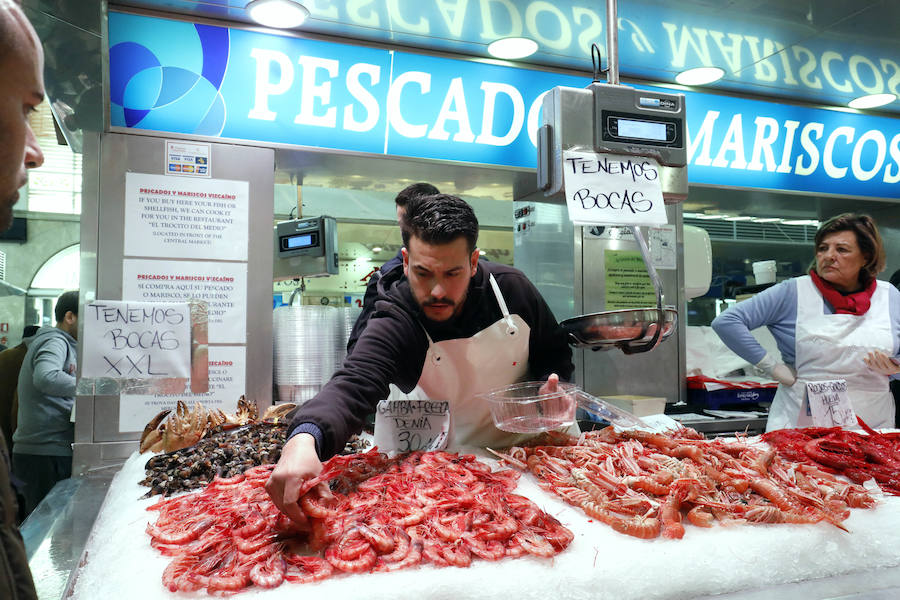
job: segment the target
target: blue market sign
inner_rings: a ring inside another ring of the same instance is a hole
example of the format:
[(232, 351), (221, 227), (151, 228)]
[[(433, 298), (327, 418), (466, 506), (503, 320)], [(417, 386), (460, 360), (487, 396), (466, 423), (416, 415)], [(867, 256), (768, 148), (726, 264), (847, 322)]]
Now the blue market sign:
[[(111, 125), (116, 127), (397, 156), (414, 157), (534, 169), (536, 159), (535, 136), (543, 93), (556, 86), (586, 87), (589, 78), (511, 67), (273, 35), (113, 12), (109, 15)], [(900, 120), (883, 117), (687, 92), (689, 179), (695, 184), (803, 191), (885, 198), (900, 198)]]

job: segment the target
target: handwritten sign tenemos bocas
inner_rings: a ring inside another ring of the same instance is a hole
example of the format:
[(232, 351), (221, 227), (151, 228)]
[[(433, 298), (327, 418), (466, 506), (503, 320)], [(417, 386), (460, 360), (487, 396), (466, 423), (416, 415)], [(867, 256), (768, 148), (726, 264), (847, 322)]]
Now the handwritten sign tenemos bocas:
[(188, 378), (191, 373), (191, 330), (190, 307), (188, 303), (158, 303), (99, 300), (86, 304), (81, 316), (84, 320), (84, 338), (81, 376), (85, 378), (122, 378), (133, 379)]
[(806, 383), (807, 398), (811, 414), (813, 426), (820, 427), (849, 426), (853, 427), (857, 425), (856, 417), (847, 394), (847, 385), (845, 379), (810, 382)]
[(660, 179), (660, 168), (657, 162), (651, 158), (566, 150), (563, 155), (563, 173), (566, 199), (571, 221), (577, 224), (663, 225), (667, 223)]

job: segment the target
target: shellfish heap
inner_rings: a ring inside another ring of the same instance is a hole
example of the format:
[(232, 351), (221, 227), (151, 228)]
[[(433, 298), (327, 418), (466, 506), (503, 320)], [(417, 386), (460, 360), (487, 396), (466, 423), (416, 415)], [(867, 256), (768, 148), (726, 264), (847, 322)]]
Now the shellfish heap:
[(761, 438), (776, 449), (785, 459), (817, 466), (830, 473), (839, 473), (860, 484), (874, 478), (885, 493), (900, 496), (900, 432), (881, 433), (872, 429), (858, 418), (860, 424), (869, 435), (864, 435), (837, 427), (826, 428), (818, 427), (777, 430), (766, 433)]
[(145, 467), (147, 476), (140, 484), (151, 488), (145, 497), (161, 494), (165, 496), (206, 486), (217, 477), (230, 478), (256, 466), (274, 464), (279, 460), (286, 435), (287, 424), (254, 423), (236, 428), (218, 429), (192, 446), (152, 457), (147, 462)]
[(248, 586), (275, 587), (284, 582), (302, 583), (319, 580), (341, 572), (394, 571), (427, 562), (437, 566), (468, 566), (474, 558), (492, 560), (529, 554), (550, 558), (565, 549), (573, 538), (572, 533), (526, 498), (512, 493), (520, 474), (510, 469), (495, 472), (472, 456), (433, 452), (418, 452), (393, 458), (372, 451), (362, 454), (335, 457), (326, 462), (321, 475), (307, 482), (299, 504), (307, 517), (303, 523), (292, 522), (274, 506), (263, 487), (273, 467), (266, 464), (229, 479), (216, 479), (202, 491), (158, 502), (147, 510), (159, 510), (159, 518), (146, 528), (154, 547), (173, 559), (163, 573), (163, 584), (173, 592), (205, 590), (212, 594), (235, 592)]
[(841, 480), (813, 465), (789, 462), (778, 456), (775, 450), (745, 443), (703, 439), (696, 431), (684, 428), (665, 434), (630, 431), (617, 432), (609, 427), (602, 430), (583, 433), (580, 438), (557, 435), (550, 444), (510, 448), (506, 454), (496, 453), (508, 463), (529, 471), (537, 477), (542, 488), (554, 493), (620, 533), (642, 538), (666, 537), (681, 539), (685, 533), (682, 512), (694, 526), (711, 527), (717, 520), (720, 525), (767, 523), (829, 523), (844, 530), (841, 522), (849, 516), (849, 509), (874, 507), (875, 501), (863, 487)]

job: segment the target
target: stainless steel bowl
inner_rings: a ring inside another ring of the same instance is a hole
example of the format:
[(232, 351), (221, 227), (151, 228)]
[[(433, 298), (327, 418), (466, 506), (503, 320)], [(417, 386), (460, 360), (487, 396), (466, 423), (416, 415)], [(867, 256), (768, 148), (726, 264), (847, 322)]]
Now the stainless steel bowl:
[[(659, 312), (656, 308), (641, 308), (639, 309), (627, 309), (599, 312), (566, 319), (560, 324), (570, 336), (570, 343), (579, 347), (594, 347), (598, 348), (615, 347), (632, 347), (650, 342), (654, 334)], [(675, 330), (677, 323), (677, 312), (673, 307), (664, 308), (665, 318), (663, 329), (658, 341), (668, 338)]]

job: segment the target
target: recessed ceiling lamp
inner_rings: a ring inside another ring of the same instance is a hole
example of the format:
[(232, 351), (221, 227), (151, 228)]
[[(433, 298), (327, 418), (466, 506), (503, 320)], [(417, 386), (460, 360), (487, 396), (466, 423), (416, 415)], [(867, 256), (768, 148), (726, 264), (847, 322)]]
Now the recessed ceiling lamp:
[(692, 86), (709, 84), (719, 80), (725, 75), (724, 69), (717, 67), (699, 67), (680, 72), (675, 78), (676, 82), (682, 85), (688, 85)]
[(889, 104), (897, 99), (896, 95), (892, 93), (885, 93), (883, 94), (873, 94), (859, 97), (852, 100), (848, 103), (849, 108), (862, 109), (875, 108)]
[(752, 219), (754, 217), (748, 216), (728, 216), (730, 217), (725, 217), (724, 221), (725, 220), (730, 221), (748, 221)]
[(294, 0), (253, 0), (246, 5), (247, 14), (256, 22), (267, 27), (285, 29), (295, 28), (302, 24), (309, 16), (309, 11), (305, 6)]
[(518, 37), (509, 37), (493, 41), (488, 47), (488, 52), (496, 58), (509, 60), (524, 58), (531, 55), (537, 51), (539, 45), (533, 40), (528, 38)]
[(775, 217), (767, 218), (760, 218), (756, 217), (752, 220), (757, 223), (773, 223), (780, 222), (783, 220), (780, 218), (773, 218)]
[(372, 246), (372, 252), (375, 253), (379, 253), (382, 251), (382, 247), (378, 246), (374, 246), (373, 248)]

